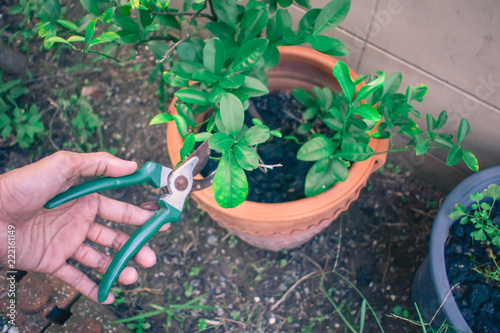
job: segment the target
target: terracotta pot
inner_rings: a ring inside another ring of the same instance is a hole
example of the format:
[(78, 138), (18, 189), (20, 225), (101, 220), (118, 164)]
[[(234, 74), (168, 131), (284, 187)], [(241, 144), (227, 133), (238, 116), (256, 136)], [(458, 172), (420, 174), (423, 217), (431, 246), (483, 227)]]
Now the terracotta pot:
[[(348, 179), (344, 182), (340, 182), (328, 190), (319, 195), (291, 202), (279, 203), (262, 203), (246, 201), (236, 208), (224, 209), (218, 206), (213, 195), (211, 188), (191, 193), (192, 197), (198, 204), (200, 208), (204, 210), (223, 227), (246, 242), (259, 248), (276, 251), (298, 247), (306, 242), (325, 228), (342, 212), (348, 209), (351, 202), (358, 198), (360, 191), (365, 185), (370, 174), (385, 163), (386, 154), (380, 154), (362, 162), (356, 162), (351, 166)], [(278, 65), (268, 72), (269, 90), (290, 90), (294, 88), (302, 88), (310, 91), (314, 86), (328, 86), (334, 91), (339, 91), (340, 87), (333, 77), (332, 72), (336, 59), (313, 50), (294, 46), (280, 47), (280, 61)], [(174, 165), (180, 160), (179, 152), (183, 142), (177, 131), (175, 124), (170, 122), (167, 129), (167, 143), (169, 155)], [(388, 140), (371, 140), (370, 145), (375, 152), (382, 152), (388, 149)], [(169, 106), (169, 113), (175, 114), (175, 98)], [(351, 71), (351, 77), (356, 78), (357, 74)]]

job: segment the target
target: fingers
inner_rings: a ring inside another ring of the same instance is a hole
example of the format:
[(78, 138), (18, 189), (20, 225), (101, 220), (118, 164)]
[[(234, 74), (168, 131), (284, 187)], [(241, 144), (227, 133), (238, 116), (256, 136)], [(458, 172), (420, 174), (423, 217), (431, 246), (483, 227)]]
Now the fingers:
[[(85, 274), (69, 264), (65, 263), (57, 270), (51, 274), (71, 286), (77, 290), (82, 294), (86, 296), (92, 300), (97, 303), (98, 301), (98, 285), (88, 277)], [(110, 292), (104, 304), (110, 304), (114, 302), (114, 295)]]
[[(87, 237), (88, 240), (97, 244), (105, 246), (113, 249), (118, 252), (130, 237), (128, 235), (115, 229), (112, 229), (108, 227), (98, 223), (93, 223), (89, 230)], [(134, 260), (140, 265), (144, 267), (149, 267), (153, 266), (156, 262), (156, 256), (153, 250), (147, 246), (143, 246), (134, 257)]]
[[(88, 267), (93, 269), (102, 274), (104, 274), (108, 268), (111, 262), (112, 258), (109, 256), (97, 250), (86, 244), (82, 244), (72, 257), (76, 261)], [(138, 278), (138, 273), (134, 268), (130, 267), (125, 267), (119, 276), (117, 280), (119, 283), (127, 285), (136, 282)]]
[[(143, 209), (133, 205), (108, 198), (103, 196), (99, 196), (99, 201), (96, 215), (106, 220), (108, 220), (123, 224), (141, 226), (154, 215), (154, 212), (149, 210)], [(161, 227), (159, 231), (165, 231), (170, 227), (170, 223), (169, 223)]]
[(104, 152), (80, 154), (63, 151), (51, 156), (54, 163), (57, 163), (61, 169), (69, 168), (72, 175), (69, 176), (82, 176), (80, 177), (96, 176), (117, 177), (131, 174), (137, 170), (137, 162), (123, 160), (108, 153)]
[(96, 215), (106, 220), (108, 220), (123, 224), (133, 225), (138, 226), (142, 225), (149, 219), (154, 215), (154, 212), (142, 209), (136, 206), (126, 203), (122, 202), (102, 196), (99, 196), (98, 200), (98, 204), (97, 211)]

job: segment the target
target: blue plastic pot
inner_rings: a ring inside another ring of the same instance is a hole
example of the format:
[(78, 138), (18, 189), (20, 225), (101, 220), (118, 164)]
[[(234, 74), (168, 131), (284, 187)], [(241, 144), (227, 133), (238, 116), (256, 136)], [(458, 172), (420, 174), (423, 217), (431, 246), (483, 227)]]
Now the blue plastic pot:
[(417, 272), (413, 282), (412, 291), (412, 299), (416, 304), (426, 323), (430, 322), (442, 304), (443, 305), (432, 322), (432, 327), (439, 327), (445, 321), (458, 332), (473, 332), (460, 312), (452, 293), (447, 297), (451, 288), (448, 279), (445, 264), (445, 246), (450, 228), (454, 222), (449, 216), (457, 202), (469, 208), (473, 203), (469, 196), (475, 192), (481, 192), (491, 184), (500, 184), (500, 165), (479, 172), (470, 176), (460, 183), (446, 198), (436, 217), (431, 231), (429, 253)]

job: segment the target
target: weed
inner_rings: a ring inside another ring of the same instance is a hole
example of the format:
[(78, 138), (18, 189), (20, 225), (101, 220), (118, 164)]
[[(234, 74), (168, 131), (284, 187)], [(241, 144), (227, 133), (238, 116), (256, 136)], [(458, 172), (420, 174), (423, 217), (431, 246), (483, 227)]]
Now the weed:
[(194, 267), (191, 267), (188, 273), (189, 276), (191, 277), (195, 277), (199, 275), (201, 271), (201, 268), (197, 266), (192, 266)]
[(136, 323), (130, 323), (126, 325), (129, 329), (134, 331), (137, 333), (141, 333), (145, 330), (149, 329), (151, 326), (149, 323), (145, 322), (144, 323), (144, 318), (139, 318)]
[(228, 243), (230, 248), (232, 249), (236, 247), (238, 243), (238, 240), (236, 236), (232, 235), (230, 235), (230, 237), (228, 239)]
[[(478, 265), (472, 269), (488, 279), (493, 279), (500, 282), (500, 265), (495, 254), (500, 248), (500, 228), (491, 218), (491, 213), (494, 205), (500, 198), (500, 188), (497, 184), (492, 184), (481, 193), (476, 192), (469, 196), (474, 203), (471, 207), (471, 211), (467, 211), (463, 205), (457, 204), (449, 216), (452, 220), (456, 220), (460, 219), (460, 224), (464, 225), (470, 223), (474, 226), (475, 230), (470, 233), (471, 238), (475, 241), (484, 242), (489, 246), (485, 251), (487, 252), (487, 257), (491, 259), (491, 262), (484, 265)], [(485, 196), (493, 200), (491, 204), (483, 200)], [(493, 251), (492, 247), (497, 249)]]
[(38, 107), (34, 104), (30, 106), (26, 105), (23, 108), (19, 106), (18, 101), (19, 98), (30, 91), (22, 86), (22, 79), (17, 79), (3, 82), (3, 71), (0, 71), (0, 135), (5, 140), (12, 136), (22, 149), (27, 149), (45, 132), (45, 128), (42, 122)]
[(153, 307), (154, 311), (145, 312), (137, 315), (111, 322), (111, 324), (137, 322), (142, 319), (160, 315), (165, 313), (167, 314), (166, 325), (166, 333), (169, 330), (171, 321), (173, 319), (177, 321), (182, 325), (186, 318), (181, 317), (177, 312), (184, 312), (187, 310), (215, 310), (218, 308), (203, 305), (203, 298), (207, 297), (208, 293), (199, 296), (185, 303), (181, 304), (171, 304), (171, 294), (168, 290), (167, 301), (167, 306), (163, 307), (156, 304), (148, 304), (148, 306)]

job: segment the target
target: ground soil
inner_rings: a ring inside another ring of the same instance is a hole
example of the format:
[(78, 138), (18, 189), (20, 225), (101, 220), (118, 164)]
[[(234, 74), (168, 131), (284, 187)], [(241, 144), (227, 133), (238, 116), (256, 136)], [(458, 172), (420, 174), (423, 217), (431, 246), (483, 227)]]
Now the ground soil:
[[(419, 332), (419, 327), (390, 315), (397, 306), (410, 310), (414, 319), (410, 292), (413, 275), (426, 255), (431, 224), (443, 195), (430, 184), (424, 183), (403, 167), (400, 157), (390, 158), (387, 167), (373, 174), (358, 200), (325, 230), (300, 248), (276, 253), (253, 248), (231, 235), (188, 199), (181, 220), (167, 231), (155, 236), (149, 243), (158, 256), (157, 264), (151, 269), (139, 269), (139, 281), (131, 286), (121, 286), (117, 292), (125, 302), (112, 307), (119, 319), (154, 310), (152, 304), (163, 306), (184, 303), (205, 293), (204, 304), (217, 308), (213, 310), (183, 310), (176, 313), (178, 320), (172, 320), (170, 332), (193, 332), (206, 325), (209, 332), (345, 332), (346, 326), (330, 302), (334, 302), (354, 327), (359, 326), (362, 299), (354, 287), (366, 298), (385, 332)], [(106, 60), (91, 64), (93, 56), (69, 50), (40, 50), (41, 41), (35, 40), (28, 45), (29, 70), (32, 75), (4, 75), (4, 79), (20, 77), (31, 92), (24, 97), (23, 103), (37, 103), (42, 113), (47, 132), (30, 150), (23, 150), (9, 139), (0, 141), (0, 173), (23, 166), (61, 149), (64, 143), (76, 140), (54, 99), (53, 89), (60, 89), (65, 96), (86, 94), (104, 124), (102, 129), (105, 148), (117, 148), (117, 156), (136, 161), (142, 166), (147, 160), (170, 165), (165, 142), (165, 126), (148, 126), (151, 117), (159, 112), (159, 100), (155, 94), (159, 81), (149, 83), (148, 79), (157, 64), (146, 50), (141, 50), (141, 56), (123, 65)], [(104, 192), (108, 196), (135, 204), (156, 200), (160, 192), (147, 186)], [(151, 324), (150, 332), (164, 332), (167, 316), (162, 314), (145, 320)], [(367, 308), (364, 333), (382, 331)], [(10, 22), (11, 26), (3, 32), (5, 41), (17, 26)], [(136, 228), (115, 225), (130, 235)], [(64, 68), (89, 63), (69, 73)], [(23, 44), (15, 38), (12, 46), (20, 50)], [(98, 282), (99, 278), (93, 271), (88, 274)], [(142, 63), (138, 72), (130, 69)], [(4, 6), (0, 12), (8, 12)]]

